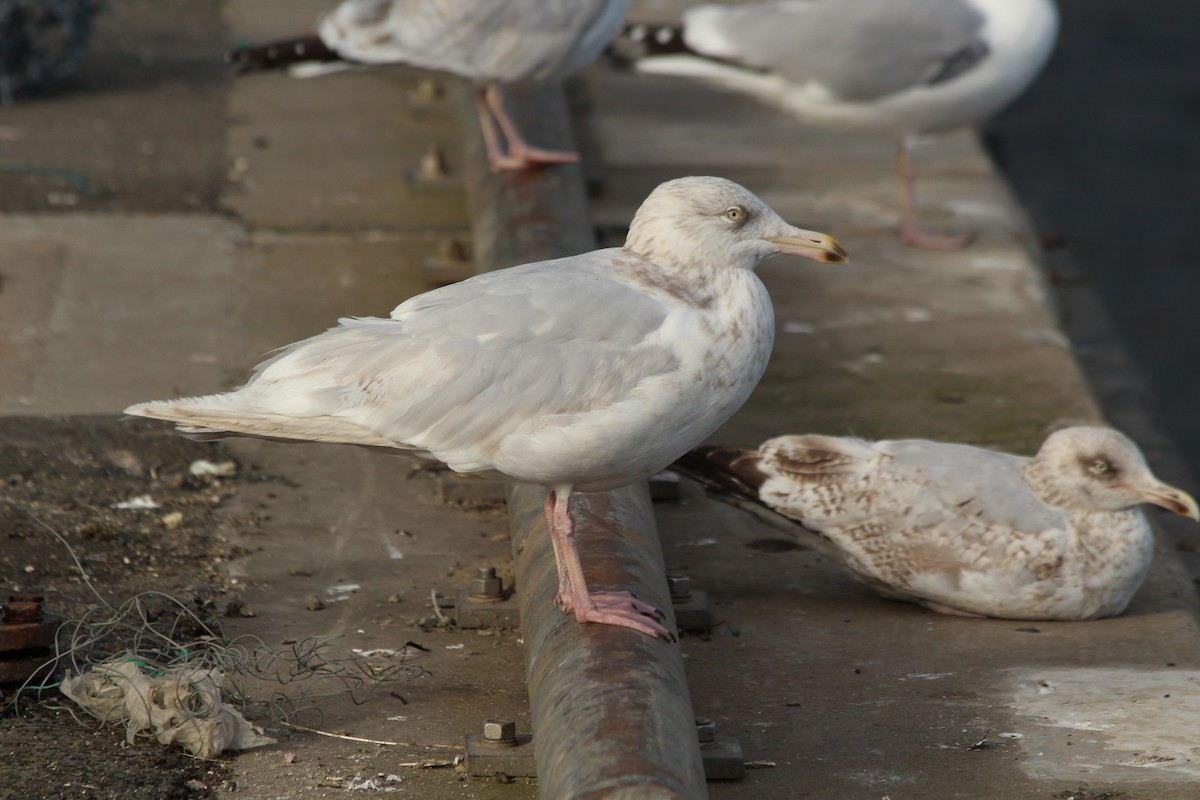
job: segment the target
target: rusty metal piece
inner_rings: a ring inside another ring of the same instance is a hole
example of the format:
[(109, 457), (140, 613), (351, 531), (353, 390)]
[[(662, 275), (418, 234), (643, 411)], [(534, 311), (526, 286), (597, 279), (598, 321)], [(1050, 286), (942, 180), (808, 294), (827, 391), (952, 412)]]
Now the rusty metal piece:
[(3, 621), (0, 625), (0, 684), (24, 682), (53, 659), (53, 649), (58, 628), (63, 620), (45, 613), (42, 605), (44, 598), (36, 594), (14, 593), (3, 606)]
[(744, 777), (746, 771), (742, 748), (736, 738), (717, 734), (715, 723), (710, 719), (696, 716), (695, 722), (706, 780), (738, 780)]
[[(557, 570), (542, 510), (544, 488), (514, 484), (509, 491), (509, 510), (526, 655), (533, 730), (538, 740), (537, 757), (539, 787), (542, 797), (705, 797), (704, 770), (679, 646), (616, 626), (581, 624), (556, 606)], [(642, 483), (606, 493), (575, 493), (572, 504), (579, 550), (590, 586), (597, 589), (626, 589), (667, 612), (666, 627), (673, 628), (668, 592), (647, 487)]]
[(681, 630), (702, 634), (710, 632), (712, 627), (712, 616), (707, 592), (692, 588), (688, 576), (679, 574), (670, 574), (666, 578), (677, 623)]
[(3, 623), (8, 624), (30, 623), (40, 621), (43, 616), (42, 604), (44, 600), (43, 596), (27, 593), (13, 593), (3, 607)]
[(517, 735), (515, 722), (508, 720), (490, 719), (484, 721), (483, 733), (470, 733), (466, 735), (466, 763), (467, 773), (475, 777), (491, 778), (499, 776), (531, 778), (537, 776), (532, 735)]

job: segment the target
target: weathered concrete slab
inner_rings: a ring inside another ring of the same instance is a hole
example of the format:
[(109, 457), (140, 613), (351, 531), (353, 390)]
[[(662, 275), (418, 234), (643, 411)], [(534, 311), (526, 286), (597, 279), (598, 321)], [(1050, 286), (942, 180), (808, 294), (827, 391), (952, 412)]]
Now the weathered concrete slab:
[(0, 298), (0, 374), (4, 374), (0, 413), (116, 413), (150, 389), (198, 393), (224, 381), (234, 315), (242, 297), (232, 251), (239, 227), (220, 217), (168, 215), (122, 216), (80, 215), (43, 217), (7, 216), (0, 228), (0, 247), (6, 254)]
[[(603, 229), (617, 234), (645, 193), (659, 181), (688, 174), (718, 174), (745, 183), (791, 221), (835, 234), (850, 251), (850, 266), (835, 268), (779, 259), (759, 269), (777, 308), (778, 336), (768, 373), (746, 406), (711, 441), (752, 444), (784, 431), (890, 438), (916, 436), (965, 441), (1030, 452), (1055, 424), (1099, 420), (1100, 412), (1055, 317), (1024, 217), (970, 135), (937, 140), (922, 149), (921, 215), (935, 223), (975, 230), (977, 241), (962, 254), (931, 253), (902, 247), (894, 233), (899, 211), (892, 142), (817, 131), (747, 100), (669, 79), (644, 79), (597, 70), (588, 85), (604, 184), (592, 207)], [(1162, 545), (1153, 575), (1126, 617), (1091, 623), (1036, 624), (948, 618), (878, 599), (812, 554), (788, 551), (789, 540), (693, 493), (683, 506), (660, 510), (667, 564), (710, 594), (719, 623), (710, 641), (684, 640), (695, 707), (741, 741), (747, 760), (773, 760), (774, 769), (752, 770), (741, 784), (712, 785), (713, 798), (1039, 797), (1087, 786), (1165, 798), (1186, 798), (1190, 753), (1181, 755), (1175, 738), (1148, 725), (1134, 726), (1147, 764), (1175, 763), (1178, 773), (1134, 768), (1117, 740), (1095, 741), (1081, 760), (1025, 703), (1018, 687), (1043, 670), (1062, 676), (1084, 665), (1112, 696), (1123, 690), (1122, 675), (1148, 673), (1158, 682), (1200, 666), (1194, 592), (1171, 549)], [(1186, 699), (1191, 685), (1185, 675), (1178, 685)]]
[(58, 89), (45, 95), (23, 97), (0, 115), (0, 211), (110, 211), (190, 212), (216, 209), (224, 179), (225, 83), (228, 71), (222, 59), (226, 36), (214, 0), (128, 0), (107, 4), (96, 20), (89, 54), (81, 70)]

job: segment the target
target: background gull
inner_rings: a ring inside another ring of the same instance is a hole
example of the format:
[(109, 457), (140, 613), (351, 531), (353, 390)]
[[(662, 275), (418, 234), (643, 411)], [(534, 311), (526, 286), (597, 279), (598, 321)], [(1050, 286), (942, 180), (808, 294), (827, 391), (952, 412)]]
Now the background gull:
[[(476, 105), (492, 169), (521, 169), (536, 164), (578, 161), (577, 153), (551, 151), (530, 146), (505, 111), (500, 85), (561, 81), (589, 64), (615, 35), (628, 8), (629, 0), (376, 0), (346, 0), (321, 22), (317, 34), (236, 50), (230, 59), (242, 69), (271, 68), (304, 61), (342, 61), (365, 64), (402, 64), (454, 73), (477, 82)], [(501, 134), (507, 143), (507, 153), (500, 143)]]
[(693, 177), (667, 182), (654, 190), (635, 214), (625, 246), (488, 273), (414, 297), (398, 306), (387, 319), (349, 318), (322, 334), (289, 346), (259, 367), (245, 386), (226, 394), (133, 405), (126, 413), (173, 421), (182, 431), (203, 437), (230, 434), (396, 448), (433, 456), (459, 472), (497, 472), (513, 480), (548, 486), (545, 510), (559, 570), (559, 605), (580, 620), (622, 625), (667, 638), (661, 612), (619, 591), (589, 592), (574, 544), (574, 525), (569, 508), (571, 492), (617, 488), (657, 472), (704, 439), (742, 405), (763, 373), (773, 342), (774, 324), (770, 299), (753, 270), (762, 259), (782, 252), (831, 263), (845, 260), (840, 246), (829, 237), (790, 226), (748, 190), (720, 178)]
[(682, 29), (629, 28), (644, 44), (647, 56), (637, 63), (643, 72), (693, 77), (773, 103), (811, 123), (830, 128), (896, 136), (900, 139), (897, 162), (902, 183), (901, 236), (906, 243), (938, 250), (964, 247), (969, 237), (923, 229), (917, 224), (912, 151), (917, 134), (977, 124), (1016, 98), (1036, 76), (1048, 58), (1057, 34), (1058, 15), (1051, 0), (777, 0), (736, 6), (705, 5), (684, 13)]
[(757, 451), (723, 447), (697, 448), (676, 466), (731, 502), (796, 535), (886, 597), (916, 602), (938, 612), (1017, 619), (1083, 620), (1121, 614), (1144, 579), (1151, 560), (1154, 537), (1136, 503), (1151, 503), (1193, 519), (1200, 519), (1193, 497), (1154, 478), (1136, 445), (1113, 429), (1077, 426), (1052, 433), (1032, 459), (969, 446), (920, 440), (867, 441), (814, 435), (780, 437), (765, 442)]

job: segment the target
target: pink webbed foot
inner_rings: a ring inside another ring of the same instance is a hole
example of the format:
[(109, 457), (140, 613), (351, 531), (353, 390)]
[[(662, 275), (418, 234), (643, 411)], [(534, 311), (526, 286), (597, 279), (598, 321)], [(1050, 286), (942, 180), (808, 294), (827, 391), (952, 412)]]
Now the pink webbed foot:
[[(561, 164), (578, 162), (581, 158), (577, 152), (550, 150), (533, 146), (527, 143), (514, 122), (504, 108), (502, 96), (498, 87), (492, 85), (476, 93), (476, 103), (491, 170), (495, 172), (526, 169), (541, 164)], [(507, 154), (502, 146), (494, 125), (498, 125), (507, 143)]]
[(899, 233), (901, 240), (907, 245), (924, 249), (943, 251), (954, 251), (964, 249), (973, 239), (969, 234), (956, 234), (928, 229), (920, 226), (916, 220), (917, 212), (917, 204), (915, 196), (915, 186), (917, 178), (917, 170), (912, 152), (915, 142), (915, 138), (909, 137), (900, 143), (897, 153), (897, 165), (901, 183), (901, 218)]
[(597, 608), (618, 610), (627, 608), (631, 608), (638, 614), (652, 618), (660, 623), (666, 619), (665, 613), (657, 607), (639, 600), (631, 592), (623, 591), (603, 591), (593, 592), (589, 595)]
[[(639, 600), (631, 592), (623, 591), (606, 591), (590, 592), (589, 597), (596, 608), (603, 610), (613, 610), (621, 612), (630, 610), (659, 622), (666, 619), (665, 613), (657, 607)], [(555, 599), (556, 605), (566, 613), (573, 613), (577, 610), (569, 591), (564, 592), (560, 589)]]
[[(633, 604), (626, 600), (622, 602), (603, 606), (596, 604), (586, 608), (575, 608), (575, 614), (578, 621), (621, 626), (630, 628), (645, 634), (670, 642), (676, 641), (675, 635), (658, 621), (637, 610)], [(662, 615), (661, 610), (650, 608), (658, 615)]]
[(972, 239), (971, 234), (957, 234), (929, 229), (918, 225), (915, 222), (905, 219), (900, 226), (900, 238), (906, 244), (917, 248), (940, 251), (954, 251), (961, 250), (968, 246)]

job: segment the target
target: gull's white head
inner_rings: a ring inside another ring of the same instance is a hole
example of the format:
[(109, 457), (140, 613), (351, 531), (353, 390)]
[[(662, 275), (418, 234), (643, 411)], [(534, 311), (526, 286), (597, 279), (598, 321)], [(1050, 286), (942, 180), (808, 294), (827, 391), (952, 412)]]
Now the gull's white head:
[(1200, 520), (1197, 503), (1188, 493), (1159, 481), (1152, 473), (1138, 447), (1124, 435), (1112, 429), (1086, 426), (1062, 429), (1050, 435), (1030, 463), (1030, 470), (1035, 475), (1039, 494), (1058, 507), (1084, 511), (1118, 511), (1143, 503), (1158, 505), (1177, 514)]
[(708, 266), (753, 269), (764, 259), (775, 254), (796, 255), (823, 262), (846, 262), (846, 254), (838, 242), (830, 236), (789, 225), (758, 197), (738, 184), (717, 177), (686, 177), (662, 183), (650, 194), (638, 210), (630, 227), (625, 247), (643, 258), (665, 266)]

